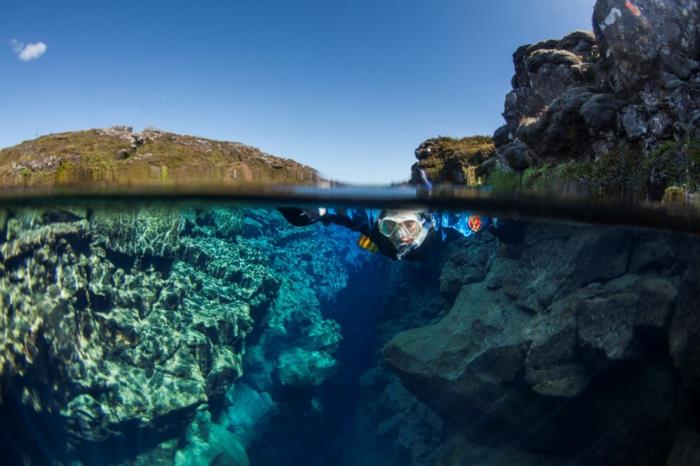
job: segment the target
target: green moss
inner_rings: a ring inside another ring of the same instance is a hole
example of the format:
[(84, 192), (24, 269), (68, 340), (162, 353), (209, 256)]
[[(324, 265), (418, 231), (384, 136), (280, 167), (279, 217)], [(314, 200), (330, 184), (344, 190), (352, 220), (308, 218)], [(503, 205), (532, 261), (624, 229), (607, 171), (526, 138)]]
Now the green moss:
[(521, 186), (533, 191), (546, 191), (551, 188), (550, 184), (556, 180), (555, 171), (550, 164), (545, 164), (544, 166), (540, 167), (526, 169), (523, 173), (521, 180)]
[(665, 189), (662, 200), (664, 203), (679, 204), (684, 204), (686, 200), (687, 191), (683, 188), (678, 186), (670, 186)]
[(495, 192), (510, 192), (516, 190), (520, 187), (520, 174), (514, 171), (507, 171), (499, 169), (495, 169), (488, 177), (487, 183)]
[(492, 137), (486, 136), (473, 136), (461, 138), (456, 138), (441, 136), (433, 140), (438, 146), (438, 151), (446, 157), (460, 157), (469, 156), (479, 152), (492, 152), (495, 148)]
[(645, 155), (641, 147), (627, 143), (594, 160), (580, 160), (529, 168), (520, 173), (495, 171), (489, 179), (489, 183), (497, 190), (508, 190), (519, 189), (536, 192), (551, 192), (560, 193), (571, 192), (581, 195), (590, 195), (621, 198), (660, 200), (668, 187), (675, 186), (687, 191), (694, 192), (700, 190), (700, 141), (666, 141), (651, 153)]
[(646, 192), (646, 175), (644, 166), (640, 161), (641, 153), (629, 150), (618, 152), (612, 152), (597, 160), (569, 161), (555, 165), (547, 164), (542, 166), (529, 168), (520, 173), (512, 172), (495, 171), (489, 179), (489, 183), (497, 190), (503, 191), (519, 189), (529, 192), (544, 193), (575, 193), (581, 195), (597, 195), (623, 197), (642, 195)]
[[(429, 155), (419, 161), (419, 165), (431, 180), (438, 182), (460, 183), (469, 181), (470, 177), (468, 167), (476, 167), (495, 154), (495, 148), (492, 138), (487, 136), (474, 136), (462, 138), (456, 138), (441, 136), (425, 141), (424, 145), (429, 143), (431, 150)], [(471, 176), (473, 184), (478, 184), (477, 180), (473, 180), (473, 176)]]

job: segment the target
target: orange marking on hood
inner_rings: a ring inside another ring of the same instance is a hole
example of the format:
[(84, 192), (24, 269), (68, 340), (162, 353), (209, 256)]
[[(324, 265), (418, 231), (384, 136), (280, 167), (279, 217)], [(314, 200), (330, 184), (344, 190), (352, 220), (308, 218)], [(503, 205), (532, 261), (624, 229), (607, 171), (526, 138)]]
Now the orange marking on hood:
[(625, 6), (634, 16), (638, 17), (642, 15), (640, 9), (628, 0), (625, 2)]
[(479, 216), (475, 215), (472, 215), (468, 217), (468, 225), (471, 230), (475, 232), (479, 232), (481, 230), (482, 226), (482, 222)]

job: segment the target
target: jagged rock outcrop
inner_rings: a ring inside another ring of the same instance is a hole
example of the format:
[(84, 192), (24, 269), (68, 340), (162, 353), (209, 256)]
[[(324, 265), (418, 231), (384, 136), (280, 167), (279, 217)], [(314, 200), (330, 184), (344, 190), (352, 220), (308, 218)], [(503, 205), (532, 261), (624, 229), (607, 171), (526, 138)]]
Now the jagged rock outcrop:
[(660, 3), (652, 0), (598, 0), (593, 15), (593, 33), (577, 31), (559, 40), (551, 40), (521, 47), (514, 54), (515, 75), (512, 81), (513, 90), (506, 96), (504, 114), (506, 124), (495, 132), (494, 139), (502, 166), (518, 171), (547, 168), (545, 175), (565, 188), (571, 184), (585, 192), (634, 195), (659, 199), (670, 184), (682, 184), (691, 189), (697, 189), (700, 174), (697, 127), (700, 120), (700, 68), (697, 33), (700, 14), (696, 0), (681, 0)]
[[(559, 41), (551, 40), (521, 47), (512, 55), (516, 73), (512, 79), (513, 90), (506, 96), (504, 114), (506, 125), (495, 132), (494, 139), (500, 158), (512, 168), (522, 170), (539, 162), (540, 157), (566, 157), (561, 152), (562, 148), (568, 149), (588, 139), (585, 122), (579, 111), (581, 106), (593, 97), (584, 87), (594, 84), (593, 68), (598, 58), (598, 50), (592, 33), (577, 31)], [(546, 144), (546, 148), (527, 142), (536, 140)], [(583, 152), (580, 156), (588, 155), (585, 148), (575, 147)], [(548, 108), (556, 102), (557, 109), (550, 112)], [(549, 115), (549, 121), (541, 121), (544, 115)], [(574, 95), (565, 95), (570, 90)]]
[(485, 175), (490, 168), (490, 164), (495, 161), (495, 149), (491, 138), (484, 136), (476, 136), (458, 139), (446, 137), (431, 138), (421, 143), (415, 151), (415, 156), (418, 161), (412, 166), (410, 183), (419, 185), (424, 182), (421, 174), (422, 170), (431, 182), (440, 183), (470, 184), (474, 185), (478, 184), (479, 178)]
[(674, 442), (679, 445), (698, 427), (694, 408), (700, 382), (697, 374), (700, 324), (696, 316), (698, 281), (695, 264), (700, 245), (694, 240), (672, 235), (656, 235), (620, 229), (606, 230), (567, 226), (526, 225), (522, 243), (506, 245), (480, 238), (471, 248), (454, 248), (441, 275), (441, 290), (447, 299), (455, 299), (447, 315), (436, 323), (397, 334), (386, 346), (383, 355), (408, 389), (443, 418), (453, 436), (443, 446), (443, 464), (492, 464), (488, 451), (500, 459), (504, 453), (488, 449), (516, 450), (533, 464), (558, 464), (556, 458), (582, 461), (586, 464), (664, 464)]

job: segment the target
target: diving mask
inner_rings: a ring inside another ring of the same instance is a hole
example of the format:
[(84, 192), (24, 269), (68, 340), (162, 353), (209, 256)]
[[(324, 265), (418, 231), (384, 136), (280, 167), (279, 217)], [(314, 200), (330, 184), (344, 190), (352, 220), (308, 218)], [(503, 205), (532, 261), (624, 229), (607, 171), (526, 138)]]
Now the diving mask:
[(384, 213), (378, 220), (378, 229), (381, 234), (389, 239), (396, 249), (397, 258), (400, 259), (409, 252), (419, 247), (423, 243), (427, 236), (432, 224), (429, 218), (420, 212), (416, 211), (389, 211)]
[(404, 236), (411, 237), (417, 237), (423, 229), (423, 225), (417, 215), (414, 214), (407, 217), (395, 216), (397, 217), (384, 217), (379, 220), (379, 230), (381, 234), (389, 238), (397, 232), (404, 233)]

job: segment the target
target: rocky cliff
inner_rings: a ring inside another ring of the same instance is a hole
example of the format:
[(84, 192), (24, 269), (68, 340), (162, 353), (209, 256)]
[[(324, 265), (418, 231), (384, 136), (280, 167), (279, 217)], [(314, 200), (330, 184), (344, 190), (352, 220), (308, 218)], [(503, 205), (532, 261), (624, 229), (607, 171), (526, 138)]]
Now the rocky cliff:
[(125, 126), (116, 126), (112, 128), (53, 134), (0, 150), (0, 185), (5, 186), (25, 186), (100, 183), (112, 185), (135, 184), (209, 183), (270, 182), (308, 184), (321, 179), (316, 171), (292, 160), (272, 156), (244, 144), (211, 140), (150, 129), (138, 133)]
[(491, 173), (490, 181), (497, 188), (523, 187), (529, 189), (659, 200), (670, 185), (693, 192), (700, 189), (700, 48), (698, 37), (700, 18), (698, 2), (694, 0), (677, 0), (662, 2), (651, 0), (598, 0), (594, 9), (591, 32), (578, 30), (562, 38), (523, 45), (513, 53), (514, 72), (511, 91), (506, 95), (503, 116), (506, 123), (493, 134), (498, 160), (476, 160), (455, 168), (454, 158), (450, 151), (437, 151), (439, 162), (425, 162), (427, 155), (440, 139), (427, 141), (416, 150), (417, 165), (453, 167), (449, 176), (433, 171), (436, 180), (462, 182), (462, 166), (476, 165), (480, 174)]
[(541, 169), (531, 184), (546, 184), (545, 178), (596, 193), (639, 196), (659, 199), (668, 185), (679, 185), (697, 191), (700, 174), (697, 127), (700, 107), (698, 53), (698, 3), (693, 0), (680, 0), (671, 2), (599, 0), (595, 6), (593, 17), (593, 33), (575, 32), (559, 40), (551, 40), (521, 47), (514, 54), (515, 74), (512, 81), (513, 90), (507, 95), (504, 114), (506, 125), (495, 132), (494, 139), (502, 165), (518, 172)]

